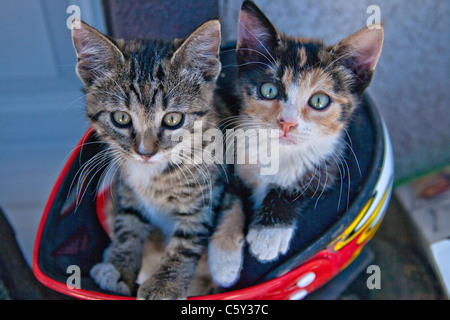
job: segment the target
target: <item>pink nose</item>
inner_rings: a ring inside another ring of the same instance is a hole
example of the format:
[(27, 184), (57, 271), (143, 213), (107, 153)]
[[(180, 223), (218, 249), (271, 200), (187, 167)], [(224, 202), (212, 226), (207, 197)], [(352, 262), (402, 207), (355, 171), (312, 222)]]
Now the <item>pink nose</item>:
[(156, 153), (157, 152), (153, 151), (149, 153), (140, 152), (139, 150), (136, 150), (136, 153), (140, 156), (142, 160), (147, 161), (149, 161)]
[(149, 161), (151, 158), (151, 156), (143, 155), (141, 155), (141, 158), (145, 161)]
[(278, 122), (285, 136), (290, 130), (298, 125), (298, 122), (288, 121), (283, 120), (285, 119), (278, 119)]

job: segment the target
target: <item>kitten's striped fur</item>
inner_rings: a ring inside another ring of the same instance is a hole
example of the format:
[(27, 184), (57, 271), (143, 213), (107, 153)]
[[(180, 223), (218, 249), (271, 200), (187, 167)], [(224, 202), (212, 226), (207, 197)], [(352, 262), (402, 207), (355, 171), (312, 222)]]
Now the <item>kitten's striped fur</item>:
[[(165, 115), (175, 112), (184, 116), (180, 129), (189, 131), (193, 135), (193, 123), (201, 120), (203, 132), (216, 126), (217, 121), (213, 108), (213, 95), (221, 65), (218, 57), (220, 44), (220, 25), (217, 19), (204, 24), (186, 39), (167, 42), (152, 40), (117, 41), (110, 39), (83, 23), (80, 29), (73, 29), (73, 40), (78, 58), (77, 73), (83, 82), (87, 101), (86, 112), (90, 122), (100, 140), (106, 143), (118, 167), (113, 183), (114, 219), (111, 244), (105, 253), (104, 260), (91, 270), (91, 275), (103, 289), (128, 294), (136, 294), (136, 278), (141, 266), (143, 244), (152, 227), (160, 227), (167, 236), (167, 245), (159, 267), (149, 280), (143, 283), (137, 292), (138, 299), (182, 299), (186, 297), (187, 289), (199, 259), (206, 247), (215, 222), (215, 210), (222, 204), (224, 189), (220, 172), (215, 164), (208, 165), (203, 162), (196, 164), (183, 158), (180, 164), (172, 161), (171, 152), (178, 141), (172, 141), (171, 136), (178, 131), (169, 129), (161, 124)], [(117, 111), (126, 112), (131, 118), (131, 125), (118, 126), (112, 116)], [(192, 150), (195, 157), (203, 154), (201, 148)]]
[[(279, 171), (273, 175), (260, 175), (260, 165), (240, 164), (235, 167), (239, 177), (250, 190), (252, 197), (253, 211), (246, 239), (251, 253), (261, 261), (270, 261), (287, 252), (293, 235), (297, 218), (306, 204), (311, 201), (317, 201), (339, 177), (342, 167), (341, 160), (347, 148), (345, 140), (346, 130), (352, 118), (353, 112), (360, 102), (364, 91), (369, 84), (381, 50), (383, 39), (383, 29), (380, 24), (371, 29), (365, 28), (333, 46), (327, 46), (320, 40), (292, 37), (278, 32), (268, 19), (252, 1), (244, 1), (239, 18), (237, 51), (238, 74), (232, 98), (223, 93), (220, 97), (234, 113), (228, 122), (241, 127), (256, 129), (284, 129), (280, 132)], [(240, 266), (233, 265), (242, 262), (241, 255), (242, 247), (233, 249), (226, 246), (228, 238), (213, 239), (212, 245), (218, 252), (215, 260), (210, 258), (211, 270), (228, 269), (239, 270)], [(330, 103), (324, 110), (317, 110), (311, 107), (309, 100), (317, 93), (323, 93), (330, 97)], [(279, 94), (273, 99), (265, 99), (260, 92), (262, 84), (270, 82), (276, 86)], [(212, 275), (221, 283), (231, 285), (239, 274), (230, 275), (218, 272)], [(220, 234), (232, 233), (220, 229)]]

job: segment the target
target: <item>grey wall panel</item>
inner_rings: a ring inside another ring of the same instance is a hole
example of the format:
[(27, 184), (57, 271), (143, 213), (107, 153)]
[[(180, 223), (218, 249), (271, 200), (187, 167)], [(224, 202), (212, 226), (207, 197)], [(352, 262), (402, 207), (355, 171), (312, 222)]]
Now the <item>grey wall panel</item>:
[(163, 1), (153, 0), (131, 0), (127, 1), (117, 0), (105, 0), (104, 2), (108, 17), (108, 24), (111, 35), (118, 38), (129, 39), (144, 37), (163, 39), (183, 38), (188, 35), (204, 22), (211, 19), (218, 18), (218, 2), (215, 0), (167, 0)]

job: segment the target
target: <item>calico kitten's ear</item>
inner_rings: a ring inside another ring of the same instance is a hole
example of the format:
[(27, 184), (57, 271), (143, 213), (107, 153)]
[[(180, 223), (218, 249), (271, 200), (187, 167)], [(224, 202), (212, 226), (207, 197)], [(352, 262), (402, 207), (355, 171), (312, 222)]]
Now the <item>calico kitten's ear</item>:
[(219, 56), (221, 40), (221, 28), (219, 20), (212, 20), (205, 23), (192, 33), (181, 45), (174, 54), (171, 61), (180, 67), (196, 71), (201, 73), (204, 79), (208, 81), (214, 79), (219, 75), (221, 67)]
[(77, 69), (77, 73), (78, 75), (85, 85), (90, 85), (95, 78), (115, 68), (125, 60), (122, 53), (114, 43), (105, 36), (90, 26), (80, 20), (80, 28), (72, 27), (72, 38), (74, 47), (76, 51), (78, 60)]
[(239, 64), (245, 64), (246, 62), (257, 61), (262, 61), (266, 63), (270, 63), (272, 58), (270, 56), (277, 44), (279, 36), (277, 31), (270, 21), (252, 1), (245, 1), (242, 5), (239, 17), (237, 49), (237, 58)]
[(383, 25), (377, 24), (370, 27), (366, 27), (343, 40), (336, 45), (332, 49), (335, 53), (343, 65), (352, 71), (355, 75), (356, 86), (355, 87), (355, 92), (362, 93), (369, 84), (381, 53), (384, 39), (384, 30)]

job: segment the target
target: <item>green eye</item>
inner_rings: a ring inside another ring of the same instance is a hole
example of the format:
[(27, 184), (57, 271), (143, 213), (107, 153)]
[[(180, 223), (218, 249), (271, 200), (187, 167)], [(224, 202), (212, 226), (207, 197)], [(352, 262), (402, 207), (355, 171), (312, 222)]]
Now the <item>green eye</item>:
[(318, 110), (322, 110), (326, 108), (330, 103), (330, 98), (328, 95), (321, 93), (319, 93), (312, 96), (309, 101), (309, 105), (313, 108)]
[(120, 111), (118, 111), (112, 113), (112, 119), (114, 124), (119, 127), (126, 127), (130, 125), (131, 123), (131, 117), (128, 113)]
[(183, 115), (179, 113), (169, 113), (163, 117), (163, 123), (167, 128), (171, 129), (175, 129), (181, 126), (183, 119)]
[(271, 83), (272, 82), (269, 82), (262, 84), (260, 88), (260, 92), (263, 97), (268, 100), (272, 100), (278, 97), (278, 90), (275, 84)]

